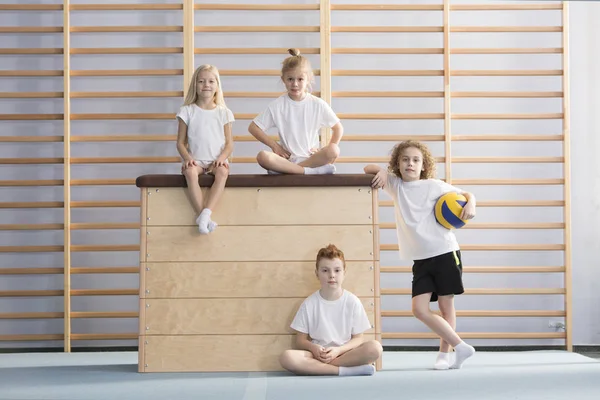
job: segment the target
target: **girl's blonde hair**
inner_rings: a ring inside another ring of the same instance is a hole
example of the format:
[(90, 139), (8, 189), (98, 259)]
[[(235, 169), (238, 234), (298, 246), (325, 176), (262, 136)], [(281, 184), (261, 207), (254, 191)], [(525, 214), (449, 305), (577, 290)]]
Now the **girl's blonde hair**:
[(312, 91), (312, 87), (311, 84), (314, 80), (314, 75), (311, 63), (307, 58), (301, 55), (299, 49), (288, 49), (289, 56), (282, 62), (281, 77), (283, 80), (283, 77), (286, 72), (300, 68), (307, 74), (307, 78), (308, 82), (307, 89), (308, 92)]
[(436, 174), (436, 167), (435, 160), (427, 146), (417, 141), (408, 140), (398, 144), (393, 148), (389, 164), (389, 170), (398, 177), (402, 178), (399, 168), (399, 160), (404, 150), (411, 147), (420, 150), (423, 156), (423, 167), (421, 172), (420, 179), (426, 179), (435, 178)]
[(192, 76), (189, 86), (187, 94), (184, 101), (184, 105), (194, 104), (197, 100), (197, 82), (198, 76), (201, 71), (208, 71), (212, 73), (215, 77), (217, 82), (217, 89), (214, 96), (214, 101), (216, 105), (221, 106), (225, 106), (225, 103), (222, 88), (221, 81), (218, 69), (213, 65), (207, 64), (203, 64), (197, 68)]

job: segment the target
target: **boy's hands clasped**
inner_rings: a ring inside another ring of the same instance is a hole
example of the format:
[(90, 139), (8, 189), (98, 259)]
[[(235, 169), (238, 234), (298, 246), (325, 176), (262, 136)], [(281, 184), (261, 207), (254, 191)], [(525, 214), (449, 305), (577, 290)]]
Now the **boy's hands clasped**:
[(340, 348), (338, 347), (331, 347), (327, 348), (324, 348), (321, 352), (321, 361), (327, 364), (331, 363), (334, 360), (340, 355)]
[(318, 345), (315, 345), (312, 349), (312, 353), (315, 358), (320, 361), (327, 364), (331, 363), (335, 359), (340, 356), (340, 348), (336, 347), (330, 347), (326, 348)]

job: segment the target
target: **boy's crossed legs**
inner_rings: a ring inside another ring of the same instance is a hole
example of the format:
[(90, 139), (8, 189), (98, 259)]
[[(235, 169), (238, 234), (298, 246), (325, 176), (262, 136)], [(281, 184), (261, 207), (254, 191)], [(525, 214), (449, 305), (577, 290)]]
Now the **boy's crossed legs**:
[(339, 356), (329, 363), (326, 363), (319, 360), (310, 352), (305, 350), (286, 350), (280, 357), (280, 362), (283, 368), (298, 375), (371, 375), (375, 373), (375, 368), (372, 364), (382, 355), (382, 347), (380, 343), (374, 340), (363, 342), (363, 343), (357, 347)]
[(278, 173), (291, 174), (334, 174), (336, 169), (333, 163), (339, 156), (339, 147), (336, 143), (331, 143), (326, 146), (313, 153), (310, 157), (298, 163), (296, 163), (273, 152), (267, 151), (260, 151), (257, 156), (257, 161), (264, 169)]

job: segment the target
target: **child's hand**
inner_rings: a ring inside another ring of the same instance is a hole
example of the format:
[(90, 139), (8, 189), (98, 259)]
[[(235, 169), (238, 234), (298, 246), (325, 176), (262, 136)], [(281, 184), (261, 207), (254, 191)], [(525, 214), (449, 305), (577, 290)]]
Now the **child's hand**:
[(323, 362), (328, 364), (338, 357), (340, 354), (340, 349), (337, 347), (328, 347), (330, 348), (325, 348), (321, 353), (321, 357)]
[(279, 143), (275, 143), (273, 147), (272, 148), (273, 152), (283, 158), (288, 159), (290, 158), (291, 154), (291, 153), (284, 149)]
[(313, 155), (319, 151), (319, 149), (315, 148), (311, 148), (309, 151), (311, 155)]
[(384, 188), (387, 183), (387, 173), (386, 171), (382, 169), (375, 176), (372, 181), (372, 187), (375, 188)]
[(192, 159), (189, 159), (191, 160), (184, 161), (182, 165), (182, 172), (186, 169), (193, 167), (198, 165), (196, 161)]
[(324, 348), (319, 345), (316, 345), (315, 343), (315, 345), (311, 347), (311, 353), (313, 354), (314, 358), (322, 362), (324, 362), (322, 358), (322, 353), (324, 350)]
[(221, 166), (226, 167), (224, 168), (229, 168), (229, 164), (227, 158), (228, 157), (221, 156), (220, 155), (214, 163), (214, 167), (217, 168)]
[(464, 220), (468, 220), (474, 218), (476, 213), (475, 207), (473, 203), (471, 202), (467, 202), (463, 208), (460, 218)]

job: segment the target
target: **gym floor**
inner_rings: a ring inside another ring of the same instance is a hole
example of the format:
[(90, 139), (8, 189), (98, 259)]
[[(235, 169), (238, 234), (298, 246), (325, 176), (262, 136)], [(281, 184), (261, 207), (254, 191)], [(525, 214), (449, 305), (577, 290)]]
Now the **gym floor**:
[(431, 368), (437, 352), (383, 352), (383, 369), (371, 377), (297, 377), (287, 373), (177, 373), (141, 374), (137, 372), (137, 352), (73, 353), (24, 353), (0, 354), (0, 400), (108, 399), (194, 399), (239, 400), (340, 399), (349, 400), (408, 399), (481, 400), (531, 399), (560, 400), (574, 398), (581, 400), (596, 400), (600, 391), (600, 352), (588, 352), (584, 354), (547, 351), (488, 352), (480, 351), (459, 370), (435, 371)]

